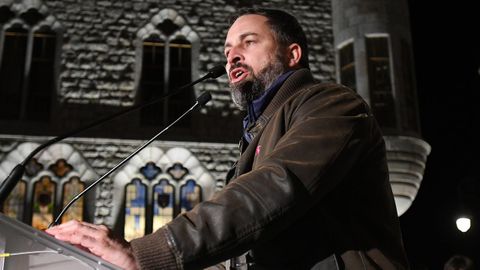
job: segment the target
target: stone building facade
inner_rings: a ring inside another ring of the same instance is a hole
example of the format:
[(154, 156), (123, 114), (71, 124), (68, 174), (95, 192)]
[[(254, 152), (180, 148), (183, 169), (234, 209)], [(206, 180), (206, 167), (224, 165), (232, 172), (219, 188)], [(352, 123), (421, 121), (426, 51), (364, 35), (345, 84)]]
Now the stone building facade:
[[(177, 69), (185, 71), (183, 66), (174, 66), (170, 63), (186, 48), (188, 81), (197, 79), (214, 66), (224, 64), (223, 43), (229, 24), (229, 18), (238, 8), (256, 6), (282, 8), (296, 16), (305, 29), (309, 41), (311, 70), (317, 80), (342, 82), (339, 70), (339, 45), (354, 34), (338, 30), (339, 21), (331, 15), (355, 17), (362, 9), (353, 9), (352, 14), (335, 13), (338, 1), (295, 0), (247, 1), (199, 0), (129, 1), (57, 0), (0, 0), (0, 88), (1, 107), (11, 109), (0, 111), (0, 179), (4, 179), (15, 165), (19, 163), (37, 146), (50, 138), (82, 126), (99, 118), (144, 102), (146, 70), (150, 56), (162, 54), (160, 86), (172, 90)], [(241, 133), (241, 119), (244, 114), (234, 107), (230, 99), (227, 78), (223, 76), (215, 80), (207, 80), (191, 89), (193, 98), (209, 90), (214, 97), (205, 107), (195, 112), (185, 121), (171, 128), (130, 163), (118, 169), (100, 184), (85, 203), (85, 219), (114, 227), (126, 225), (129, 213), (157, 211), (152, 194), (164, 199), (174, 213), (181, 211), (180, 190), (187, 185), (187, 177), (195, 179), (205, 200), (207, 190), (214, 192), (222, 187), (225, 174), (238, 156), (237, 141)], [(76, 176), (87, 185), (108, 171), (174, 118), (165, 116), (155, 124), (145, 123), (141, 112), (134, 112), (66, 139), (56, 146), (37, 155), (36, 164), (39, 169), (25, 176), (28, 209), (37, 198), (33, 192), (44, 175), (59, 188)], [(420, 137), (420, 130), (410, 134), (394, 128), (386, 137), (392, 164), (398, 164), (408, 173), (410, 169), (420, 180), (412, 184), (394, 183), (394, 192), (408, 186), (419, 187), (429, 147)], [(19, 65), (20, 80), (11, 79), (11, 74), (5, 71), (6, 63), (14, 63), (8, 53), (18, 53), (17, 47), (8, 44), (12, 40), (25, 46), (24, 60)], [(129, 183), (147, 194), (145, 209), (127, 205)], [(41, 48), (40, 41), (52, 50), (49, 60), (39, 61)], [(412, 154), (406, 159), (399, 158), (405, 140), (417, 142), (406, 146)], [(175, 104), (161, 101), (165, 114), (180, 111)], [(58, 207), (63, 204), (62, 189), (58, 188), (51, 203)], [(26, 222), (32, 222), (36, 207), (21, 214)], [(387, 17), (390, 12), (372, 6), (368, 11)], [(398, 198), (413, 201), (416, 191), (406, 194), (399, 191)], [(67, 174), (61, 175), (58, 160), (66, 161)], [(156, 214), (144, 214), (149, 221), (156, 223)], [(11, 97), (18, 98), (18, 107), (6, 100)], [(409, 108), (418, 122), (415, 103)], [(342, 5), (359, 6), (355, 1), (344, 1)], [(369, 101), (368, 89), (358, 92)], [(36, 95), (35, 85), (47, 85)], [(410, 91), (409, 97), (416, 94), (413, 80)], [(359, 82), (368, 76), (357, 73)], [(168, 196), (164, 196), (170, 188), (177, 190)], [(45, 76), (35, 76), (40, 71), (47, 72)], [(397, 107), (395, 114), (406, 113)], [(15, 94), (15, 85), (22, 94)], [(150, 231), (153, 225), (143, 225)], [(382, 4), (389, 1), (371, 1)], [(51, 82), (41, 78), (52, 77)], [(155, 194), (157, 186), (163, 189)], [(359, 20), (352, 25), (365, 23)]]

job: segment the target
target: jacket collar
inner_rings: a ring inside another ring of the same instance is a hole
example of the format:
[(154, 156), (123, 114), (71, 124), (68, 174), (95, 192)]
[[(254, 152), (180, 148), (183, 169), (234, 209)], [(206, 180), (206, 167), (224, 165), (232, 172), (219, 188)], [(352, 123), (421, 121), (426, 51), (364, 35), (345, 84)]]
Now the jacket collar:
[(270, 102), (285, 81), (295, 70), (291, 70), (284, 73), (277, 78), (274, 82), (263, 94), (263, 95), (249, 103), (247, 106), (247, 116), (243, 119), (244, 135), (245, 139), (249, 142), (251, 142), (252, 136), (248, 131), (248, 129), (254, 126), (256, 121)]
[(239, 149), (242, 154), (236, 165), (234, 176), (233, 179), (244, 173), (251, 170), (253, 163), (255, 151), (264, 128), (273, 114), (293, 95), (302, 89), (314, 84), (314, 80), (309, 69), (300, 69), (295, 71), (292, 75), (290, 75), (277, 92), (270, 103), (256, 122), (255, 125), (248, 129), (254, 136), (252, 142), (248, 144), (242, 135), (240, 142)]
[(268, 119), (277, 111), (280, 106), (284, 103), (296, 92), (303, 88), (307, 85), (315, 83), (311, 73), (309, 69), (305, 68), (296, 70), (292, 75), (290, 75), (280, 88), (275, 95), (272, 100), (263, 112), (262, 116)]
[(249, 125), (246, 130), (254, 136), (256, 136), (260, 130), (264, 127), (272, 115), (295, 93), (301, 89), (305, 87), (314, 83), (314, 80), (311, 73), (309, 69), (303, 68), (294, 71), (286, 80), (274, 96), (263, 112), (256, 121), (254, 125)]

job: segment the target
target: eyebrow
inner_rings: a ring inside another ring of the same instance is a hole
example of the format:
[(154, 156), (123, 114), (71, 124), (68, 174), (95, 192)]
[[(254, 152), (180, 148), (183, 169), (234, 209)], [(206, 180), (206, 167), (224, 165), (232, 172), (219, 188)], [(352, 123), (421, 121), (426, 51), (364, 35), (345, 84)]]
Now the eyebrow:
[[(246, 37), (254, 35), (252, 36), (257, 36), (260, 34), (253, 32), (247, 32), (242, 34), (241, 34), (239, 38), (240, 40), (244, 40)], [(224, 48), (231, 47), (232, 45), (228, 42), (226, 42), (224, 46)]]

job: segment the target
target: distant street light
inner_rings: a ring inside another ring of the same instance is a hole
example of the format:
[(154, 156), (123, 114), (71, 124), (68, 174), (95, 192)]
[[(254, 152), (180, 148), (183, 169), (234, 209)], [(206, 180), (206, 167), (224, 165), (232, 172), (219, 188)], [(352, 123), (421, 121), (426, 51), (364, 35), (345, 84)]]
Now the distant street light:
[(458, 229), (459, 230), (464, 233), (468, 231), (469, 230), (471, 226), (471, 222), (470, 218), (465, 217), (461, 217), (456, 220), (456, 224)]

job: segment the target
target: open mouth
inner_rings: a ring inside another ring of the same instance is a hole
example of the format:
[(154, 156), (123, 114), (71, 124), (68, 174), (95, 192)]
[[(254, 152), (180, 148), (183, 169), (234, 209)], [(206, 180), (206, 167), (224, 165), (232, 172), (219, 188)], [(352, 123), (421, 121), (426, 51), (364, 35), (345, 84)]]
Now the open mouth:
[(248, 75), (248, 70), (243, 68), (236, 68), (232, 70), (229, 75), (230, 79), (230, 83), (236, 83), (241, 81), (247, 77)]

